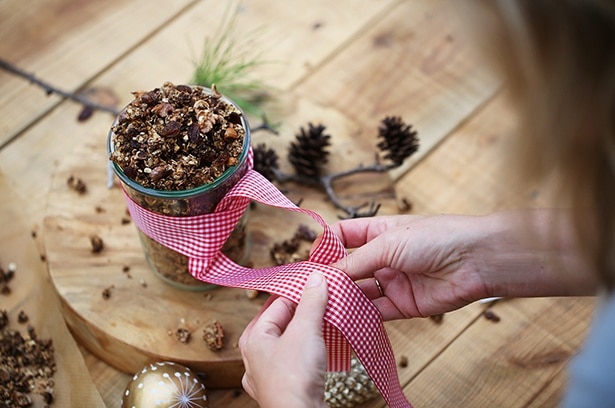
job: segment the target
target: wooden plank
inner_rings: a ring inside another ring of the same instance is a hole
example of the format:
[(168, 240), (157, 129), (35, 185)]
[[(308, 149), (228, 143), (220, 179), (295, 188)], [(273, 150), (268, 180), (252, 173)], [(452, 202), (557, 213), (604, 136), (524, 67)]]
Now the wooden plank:
[(557, 204), (553, 183), (530, 183), (522, 178), (518, 170), (520, 165), (515, 154), (515, 136), (516, 117), (506, 97), (503, 93), (462, 127), (425, 160), (398, 180), (396, 184), (397, 196), (406, 198), (413, 203), (413, 211), (423, 214), (454, 213), (469, 214), (483, 214), (505, 209), (531, 207), (541, 207)]
[(552, 383), (561, 383), (563, 370), (571, 357), (577, 352), (583, 340), (590, 321), (594, 303), (593, 298), (541, 298), (537, 299), (515, 299), (500, 302), (491, 309), (502, 319), (498, 324), (485, 319), (480, 319), (449, 347), (406, 388), (415, 396), (416, 406), (457, 406), (490, 407), (496, 406), (523, 407), (535, 400), (537, 394)]
[[(279, 80), (275, 87), (283, 87), (305, 74), (306, 70), (297, 60), (319, 61), (350, 38), (376, 13), (387, 3), (376, 3), (365, 1), (364, 7), (353, 8), (348, 1), (345, 8), (338, 1), (335, 14), (326, 14), (330, 4), (323, 0), (317, 3), (310, 2), (310, 9), (319, 10), (325, 22), (321, 29), (313, 30), (311, 23), (306, 26), (295, 24), (297, 17), (293, 9), (278, 6), (265, 0), (258, 3), (254, 2), (240, 14), (239, 27), (248, 31), (264, 25), (271, 20), (265, 9), (276, 15), (280, 25), (266, 25), (272, 43), (265, 46), (268, 59), (287, 62), (272, 65)], [(220, 3), (203, 2), (170, 24), (99, 77), (94, 85), (108, 87), (120, 97), (121, 105), (129, 103), (132, 90), (155, 88), (167, 80), (178, 83), (187, 82), (192, 73), (191, 46), (199, 47), (206, 36), (211, 35), (211, 27), (218, 27), (217, 21), (227, 8)], [(106, 113), (98, 113), (87, 122), (77, 123), (75, 119), (80, 109), (76, 104), (64, 103), (46, 117), (41, 126), (35, 125), (0, 152), (0, 167), (28, 207), (30, 213), (41, 213), (45, 195), (48, 190), (49, 176), (53, 172), (54, 164), (78, 145), (92, 138), (105, 138), (112, 119)], [(333, 129), (343, 129), (341, 138), (355, 136), (354, 126), (346, 122), (341, 125), (337, 123), (338, 114), (326, 114), (322, 116)], [(319, 120), (313, 115), (296, 115), (294, 120), (288, 126), (287, 137), (293, 137), (293, 131), (308, 120)], [(288, 44), (278, 40), (291, 37), (295, 44), (312, 44), (298, 47), (292, 55), (286, 55)], [(300, 103), (298, 113), (307, 112), (313, 113), (313, 104)], [(344, 9), (352, 9), (354, 18), (342, 17)], [(274, 117), (273, 121), (284, 120), (290, 116), (287, 108), (283, 116)], [(325, 43), (326, 47), (317, 47), (313, 45), (316, 39)], [(288, 97), (280, 91), (280, 101), (288, 101)], [(27, 95), (28, 100), (36, 100), (36, 96)], [(0, 105), (0, 109), (8, 112), (7, 107)], [(341, 20), (345, 25), (334, 24)], [(278, 43), (283, 48), (277, 49)]]
[(367, 131), (372, 132), (386, 115), (400, 115), (419, 131), (421, 146), (420, 151), (410, 160), (401, 167), (391, 172), (395, 180), (427, 153), (494, 94), (500, 83), (472, 52), (470, 45), (465, 43), (450, 13), (450, 4), (445, 1), (422, 1), (403, 2), (389, 12), (385, 17), (355, 38), (351, 44), (329, 61), (318, 71), (318, 75), (309, 76), (296, 88), (300, 94), (325, 106), (332, 106), (349, 117)]
[[(395, 98), (386, 100), (387, 93), (379, 89), (375, 96), (380, 96), (387, 103), (366, 111), (370, 115), (358, 114), (369, 95), (361, 94), (356, 107), (350, 108), (352, 115), (348, 115), (349, 109), (346, 103), (340, 111), (330, 108), (335, 105), (330, 103), (341, 86), (334, 81), (346, 81), (346, 73), (360, 70), (352, 57), (357, 55), (357, 50), (365, 51), (365, 56), (375, 52), (369, 47), (360, 48), (356, 43), (352, 43), (353, 53), (345, 55), (342, 49), (358, 31), (363, 33), (361, 40), (369, 39), (368, 34), (382, 33), (391, 35), (378, 38), (377, 44), (385, 43), (378, 60), (360, 66), (379, 66), (377, 77), (381, 83), (389, 84), (389, 80), (394, 84), (401, 74), (388, 78), (393, 70), (396, 70), (404, 57), (403, 36), (418, 35), (422, 40), (417, 42), (413, 55), (432, 62), (437, 67), (440, 63), (448, 67), (449, 62), (438, 62), (440, 58), (449, 61), (451, 50), (446, 47), (447, 42), (440, 35), (436, 36), (441, 42), (435, 41), (428, 43), (443, 51), (433, 50), (431, 59), (422, 53), (428, 53), (430, 48), (424, 40), (431, 38), (424, 30), (435, 32), (437, 24), (431, 26), (428, 14), (418, 12), (428, 5), (423, 2), (407, 2), (398, 8), (397, 3), (389, 3), (381, 8), (379, 14), (394, 10), (406, 10), (406, 17), (416, 17), (405, 21), (393, 12), (386, 14), (388, 21), (378, 24), (381, 14), (375, 18), (367, 13), (360, 13), (361, 7), (350, 6), (339, 3), (339, 7), (323, 26), (318, 17), (327, 15), (314, 13), (309, 25), (298, 18), (298, 13), (291, 15), (290, 24), (281, 24), (278, 37), (281, 51), (276, 54), (275, 47), (267, 51), (268, 55), (284, 57), (287, 63), (281, 64), (278, 70), (272, 70), (278, 78), (273, 84), (281, 88), (293, 88), (298, 82), (308, 98), (295, 95), (288, 95), (289, 99), (297, 102), (297, 107), (280, 114), (278, 118), (289, 119), (286, 130), (286, 135), (293, 130), (295, 125), (304, 123), (305, 120), (325, 120), (334, 132), (342, 138), (348, 137), (352, 140), (358, 140), (358, 145), (365, 146), (370, 137), (365, 137), (364, 133), (374, 129), (381, 114), (392, 112), (391, 105), (397, 103), (403, 105), (405, 100), (395, 86), (387, 87)], [(50, 173), (54, 173), (54, 162), (60, 159), (75, 146), (93, 138), (104, 138), (110, 119), (104, 115), (97, 115), (89, 122), (81, 124), (74, 122), (78, 108), (69, 104), (63, 104), (44, 120), (51, 121), (42, 127), (35, 126), (22, 136), (30, 138), (17, 147), (12, 145), (0, 153), (2, 170), (14, 185), (19, 187), (18, 197), (23, 200), (23, 208), (31, 217), (31, 223), (41, 219), (34, 214), (43, 214), (42, 209)], [(128, 57), (119, 62), (116, 66), (97, 79), (97, 84), (106, 85), (113, 84), (113, 89), (121, 93), (125, 103), (129, 96), (127, 91), (159, 85), (159, 81), (169, 79), (179, 82), (188, 77), (191, 71), (191, 63), (186, 59), (187, 49), (181, 47), (187, 31), (201, 33), (207, 16), (195, 17), (190, 13), (190, 17), (182, 16), (177, 23), (164, 28), (160, 33), (133, 53), (134, 58)], [(417, 80), (421, 89), (425, 89), (425, 95), (415, 94), (416, 98), (423, 100), (424, 105), (416, 103), (415, 99), (415, 105), (426, 106), (423, 112), (425, 126), (429, 127), (429, 120), (439, 121), (450, 113), (446, 106), (447, 97), (442, 96), (442, 91), (428, 80)], [(443, 342), (431, 347), (428, 342), (429, 335), (418, 341), (416, 348), (420, 349), (422, 361), (427, 361), (422, 351), (428, 350), (434, 355), (455, 337), (442, 326), (437, 334)], [(364, 18), (357, 24), (352, 23), (346, 39), (334, 39), (328, 33), (336, 32), (341, 28), (334, 22), (341, 18), (345, 21), (356, 20), (355, 13), (359, 13)], [(390, 330), (396, 350), (414, 350), (413, 344), (399, 343), (396, 336), (404, 337), (406, 329), (401, 325), (398, 334), (395, 326)], [(243, 393), (239, 399), (233, 399), (231, 394), (219, 394), (224, 406), (256, 406), (242, 404), (249, 400)], [(259, 27), (259, 21), (270, 21), (267, 17), (268, 13), (275, 13), (278, 5), (263, 6), (261, 11), (263, 20), (255, 20), (242, 28)], [(351, 159), (360, 156), (366, 149), (345, 150), (340, 140), (340, 145), (336, 145), (336, 152), (345, 152)], [(349, 78), (362, 78), (352, 93), (360, 93), (359, 89), (365, 90), (365, 75), (360, 76), (358, 71)], [(403, 376), (421, 369), (420, 359), (414, 359), (412, 354), (409, 359), (417, 366), (401, 372)], [(444, 137), (455, 121), (450, 121), (446, 127), (438, 123), (436, 127), (442, 131), (430, 133)], [(408, 32), (407, 25), (421, 19), (420, 15), (426, 19), (423, 23), (412, 26), (418, 30), (418, 34)], [(353, 69), (349, 70), (346, 66), (336, 65), (340, 72), (331, 67), (341, 58)], [(204, 35), (196, 34), (192, 45), (197, 49)], [(310, 77), (306, 83), (310, 81), (316, 86), (309, 88), (300, 80), (309, 73)], [(447, 73), (447, 69), (433, 69), (427, 64), (429, 72), (434, 75), (438, 72)], [(455, 327), (464, 328), (463, 318), (454, 320)], [(442, 109), (429, 116), (431, 107), (440, 105)], [(287, 11), (279, 15), (282, 22), (290, 17)], [(164, 52), (165, 64), (159, 64), (161, 48)], [(321, 92), (328, 97), (322, 100), (313, 96)], [(280, 139), (279, 147), (283, 148), (288, 135)], [(293, 41), (283, 42), (286, 35), (295, 36)], [(345, 94), (343, 101), (352, 102), (351, 96)], [(416, 332), (420, 332), (424, 328), (418, 323)], [(316, 81), (316, 77), (327, 78), (321, 82)], [(111, 402), (111, 396), (116, 394), (105, 392)], [(322, 2), (322, 6), (331, 7), (330, 3)], [(246, 14), (256, 7), (251, 4)], [(178, 28), (189, 20), (193, 23)], [(403, 35), (396, 35), (399, 29), (403, 30)], [(143, 66), (147, 66), (148, 70), (144, 76)], [(434, 190), (433, 198), (438, 196), (438, 191)], [(469, 314), (468, 320), (472, 320), (474, 314)], [(340, 54), (335, 58), (329, 58), (333, 54)], [(421, 135), (424, 139), (425, 131), (421, 129)], [(414, 326), (416, 322), (403, 322)], [(409, 81), (396, 83), (408, 85)], [(442, 86), (458, 86), (454, 84), (444, 85), (444, 80)], [(302, 65), (306, 60), (311, 66)], [(365, 29), (366, 25), (377, 28)], [(412, 400), (413, 395), (411, 391), (408, 394)], [(478, 105), (478, 99), (471, 99)], [(407, 11), (416, 6), (413, 12)], [(434, 329), (426, 332), (433, 334)], [(451, 101), (456, 101), (455, 97), (451, 97)], [(433, 97), (436, 101), (427, 101)], [(309, 50), (304, 55), (302, 50)], [(281, 99), (281, 104), (288, 99)], [(424, 203), (429, 203), (427, 196)], [(431, 322), (424, 321), (425, 326)], [(118, 387), (117, 382), (111, 386)], [(393, 40), (386, 45), (392, 36)], [(320, 77), (321, 72), (327, 74)], [(423, 82), (430, 83), (427, 87)], [(381, 67), (389, 64), (388, 68)], [(19, 144), (19, 139), (14, 145)], [(450, 109), (457, 113), (456, 109)]]
[[(18, 331), (27, 339), (27, 326), (32, 326), (38, 339), (50, 339), (53, 343), (53, 357), (57, 370), (53, 377), (54, 405), (70, 408), (76, 408), (85, 406), (103, 408), (104, 404), (89, 376), (83, 375), (87, 370), (76, 343), (66, 328), (55, 295), (50, 287), (45, 284), (47, 277), (45, 265), (41, 260), (38, 248), (25, 219), (18, 209), (18, 201), (10, 200), (12, 190), (0, 174), (0, 188), (5, 198), (0, 204), (0, 223), (3, 227), (0, 231), (0, 265), (5, 272), (8, 268), (9, 263), (13, 262), (16, 266), (14, 278), (7, 283), (11, 293), (1, 293), (0, 298), (0, 311), (8, 311), (10, 329)], [(46, 406), (41, 397), (32, 393), (33, 406), (38, 408)], [(28, 318), (26, 323), (18, 322), (18, 315), (23, 311)]]
[[(67, 91), (76, 91), (132, 48), (136, 46), (157, 29), (167, 23), (196, 0), (178, 0), (162, 3), (153, 3), (146, 0), (129, 1), (117, 0), (108, 1), (50, 0), (38, 0), (26, 3), (18, 0), (5, 0), (0, 6), (0, 57)], [(60, 101), (59, 96), (46, 97), (44, 91), (13, 75), (0, 70), (0, 109), (3, 113), (3, 119), (0, 125), (0, 146), (10, 140), (37, 120)]]
[[(445, 314), (439, 323), (429, 318), (421, 318), (387, 322), (385, 324), (398, 363), (397, 367), (398, 375), (406, 396), (413, 405), (417, 399), (414, 390), (405, 386), (432, 362), (445, 349), (459, 337), (482, 313), (483, 306), (477, 303), (464, 308)], [(380, 408), (386, 407), (384, 400), (380, 398), (376, 398), (360, 405), (361, 408)], [(402, 359), (407, 362), (402, 364)]]

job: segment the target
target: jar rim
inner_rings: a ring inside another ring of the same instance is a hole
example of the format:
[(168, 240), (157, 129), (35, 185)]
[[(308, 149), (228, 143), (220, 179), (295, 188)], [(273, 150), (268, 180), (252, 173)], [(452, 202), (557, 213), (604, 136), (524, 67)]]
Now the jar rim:
[[(108, 159), (115, 173), (120, 179), (124, 183), (132, 189), (142, 194), (159, 198), (185, 198), (193, 196), (209, 191), (214, 190), (230, 178), (240, 168), (247, 158), (250, 148), (250, 130), (246, 116), (239, 106), (231, 100), (223, 95), (221, 95), (221, 99), (226, 103), (231, 105), (237, 109), (241, 114), (240, 119), (245, 132), (241, 153), (237, 164), (228, 168), (217, 178), (212, 182), (191, 189), (181, 190), (159, 190), (146, 187), (138, 183), (126, 175), (118, 164)], [(113, 144), (113, 128), (117, 123), (119, 117), (126, 107), (116, 117), (113, 122), (107, 138), (107, 152), (110, 156), (116, 147)], [(211, 89), (203, 86), (191, 85), (193, 87), (198, 87), (210, 93), (214, 93)]]

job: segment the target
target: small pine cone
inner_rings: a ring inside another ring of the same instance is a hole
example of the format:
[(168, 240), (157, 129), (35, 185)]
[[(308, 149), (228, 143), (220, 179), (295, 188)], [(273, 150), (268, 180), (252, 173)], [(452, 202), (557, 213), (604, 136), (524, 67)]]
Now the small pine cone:
[(348, 372), (341, 372), (327, 373), (325, 388), (325, 401), (330, 408), (338, 408), (353, 407), (376, 397), (380, 395), (375, 385), (367, 374), (363, 366), (355, 356), (351, 360), (351, 370)]
[(323, 165), (327, 163), (329, 153), (326, 149), (330, 144), (329, 140), (331, 135), (324, 134), (325, 126), (321, 125), (315, 126), (309, 122), (309, 128), (307, 131), (302, 127), (299, 134), (296, 135), (296, 142), (291, 143), (288, 154), (288, 159), (298, 174), (308, 177), (320, 177)]
[(255, 146), (253, 150), (254, 156), (254, 170), (258, 172), (271, 182), (275, 179), (274, 169), (276, 171), (279, 167), (278, 160), (278, 156), (276, 152), (272, 149), (267, 148), (265, 144), (260, 144)]
[(396, 166), (400, 166), (404, 161), (418, 150), (419, 146), (417, 132), (413, 130), (411, 125), (406, 125), (400, 117), (395, 117), (389, 116), (382, 120), (381, 125), (378, 130), (379, 132), (378, 137), (385, 139), (376, 146), (383, 152), (385, 152), (384, 158), (392, 161)]

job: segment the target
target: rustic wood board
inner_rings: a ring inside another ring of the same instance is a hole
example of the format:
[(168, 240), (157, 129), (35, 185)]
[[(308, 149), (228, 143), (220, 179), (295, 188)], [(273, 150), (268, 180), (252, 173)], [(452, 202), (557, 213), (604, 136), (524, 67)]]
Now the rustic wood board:
[[(492, 308), (501, 320), (497, 323), (481, 318), (466, 331), (413, 381), (408, 388), (415, 396), (416, 406), (461, 406), (484, 407), (502, 406), (511, 407), (542, 406), (534, 401), (544, 388), (553, 383), (562, 383), (561, 378), (566, 370), (566, 365), (580, 347), (591, 319), (595, 298), (538, 298), (501, 301)], [(557, 398), (549, 394), (551, 407)]]
[[(103, 143), (94, 143), (77, 150), (71, 158), (59, 166), (53, 178), (44, 226), (44, 235), (51, 280), (61, 300), (65, 317), (72, 332), (82, 345), (112, 366), (127, 373), (137, 372), (146, 362), (171, 360), (185, 364), (205, 374), (210, 388), (239, 386), (243, 370), (237, 342), (243, 329), (261, 307), (265, 295), (250, 300), (242, 289), (220, 288), (205, 292), (193, 292), (177, 289), (162, 282), (148, 269), (134, 225), (121, 223), (126, 216), (125, 202), (119, 187), (106, 188), (106, 155)], [(203, 327), (213, 320), (218, 320), (225, 328), (224, 349), (215, 352), (208, 349), (202, 339)], [(78, 177), (87, 185), (87, 192), (82, 196), (68, 186), (67, 179), (71, 176)], [(105, 247), (101, 253), (93, 254), (89, 238), (94, 233), (103, 239)], [(187, 328), (192, 334), (188, 344), (180, 343), (174, 334), (177, 328)], [(111, 298), (103, 299), (102, 292), (111, 287)], [(257, 235), (255, 242), (256, 250), (260, 249)], [(130, 267), (128, 272), (122, 271), (125, 266)]]
[(500, 86), (500, 81), (476, 55), (458, 27), (450, 2), (444, 1), (419, 0), (408, 2), (402, 2), (396, 7), (389, 10), (386, 16), (356, 36), (350, 44), (321, 67), (317, 75), (310, 76), (297, 85), (297, 93), (320, 104), (334, 108), (358, 124), (364, 133), (373, 134), (379, 123), (385, 116), (398, 115), (417, 130), (420, 136), (420, 150), (409, 160), (405, 161), (402, 166), (390, 171), (395, 181), (430, 152), (439, 143), (496, 94)]
[[(29, 229), (25, 219), (18, 210), (19, 202), (9, 199), (5, 199), (0, 202), (0, 243), (0, 267), (6, 271), (10, 262), (16, 265), (14, 277), (6, 284), (11, 293), (1, 293), (0, 298), (0, 311), (8, 312), (9, 324), (8, 328), (20, 332), (26, 339), (28, 327), (32, 327), (39, 339), (50, 339), (53, 343), (53, 356), (56, 367), (52, 386), (55, 406), (70, 408), (80, 408), (85, 406), (93, 408), (104, 408), (105, 406), (91, 378), (83, 373), (88, 371), (77, 345), (67, 329), (54, 292), (47, 282), (47, 272), (45, 264), (40, 257), (36, 242), (32, 236), (37, 234)], [(40, 408), (48, 406), (40, 395), (29, 393), (33, 403), (32, 408)], [(0, 173), (0, 189), (6, 197), (11, 197), (12, 191)], [(23, 312), (27, 315), (27, 323), (21, 323), (18, 317)], [(4, 351), (0, 361), (4, 366), (6, 355)], [(11, 402), (3, 399), (4, 404)], [(5, 384), (4, 378), (1, 385)]]
[[(7, 0), (0, 4), (0, 53), (1, 57), (44, 80), (67, 91), (76, 91), (127, 52), (145, 39), (155, 30), (171, 21), (196, 0), (178, 0), (167, 3), (152, 3), (146, 0), (129, 1), (119, 0), (78, 1), (74, 0), (36, 0), (26, 4), (17, 0)], [(46, 97), (45, 92), (22, 78), (0, 71), (0, 107), (3, 112), (3, 119), (0, 125), (0, 146), (10, 140), (62, 101), (58, 96)]]
[[(263, 58), (270, 63), (262, 66), (275, 99), (275, 111), (266, 113), (273, 122), (283, 122), (282, 137), (267, 139), (283, 144), (283, 149), (300, 125), (305, 125), (307, 121), (322, 122), (336, 131), (334, 137), (342, 143), (359, 135), (355, 125), (345, 117), (343, 127), (335, 121), (344, 115), (337, 114), (320, 115), (329, 107), (312, 103), (295, 102), (289, 106), (284, 106), (285, 101), (298, 100), (293, 91), (286, 88), (304, 76), (310, 74), (356, 34), (396, 1), (376, 2), (363, 0), (358, 8), (355, 1), (347, 0), (333, 4), (325, 0), (292, 5), (310, 9), (310, 19), (297, 25), (295, 9), (267, 0), (258, 0), (244, 6), (238, 17), (238, 33), (256, 31), (260, 34), (256, 38), (263, 48)], [(0, 170), (23, 200), (25, 213), (44, 214), (43, 206), (49, 185), (49, 176), (66, 152), (95, 138), (104, 138), (113, 119), (109, 114), (98, 112), (86, 122), (76, 122), (80, 106), (71, 102), (60, 103), (56, 108), (46, 113), (44, 121), (35, 122), (36, 116), (25, 116), (32, 101), (39, 101), (48, 110), (51, 105), (42, 91), (20, 79), (0, 72), (0, 105), (5, 113), (11, 104), (24, 105), (21, 100), (28, 100), (27, 106), (6, 116), (0, 127), (8, 126), (15, 121), (23, 133), (0, 152)], [(158, 25), (146, 42), (135, 48), (101, 73), (90, 73), (88, 86), (111, 89), (120, 100), (119, 105), (123, 106), (131, 100), (131, 91), (155, 88), (167, 80), (179, 83), (187, 82), (193, 73), (192, 57), (200, 52), (204, 39), (212, 35), (227, 9), (226, 2), (192, 2), (171, 22), (157, 20), (158, 9), (147, 5), (135, 6), (146, 15), (144, 21)], [(120, 40), (117, 33), (125, 28), (97, 22), (109, 18), (106, 9), (84, 19), (101, 32), (93, 38), (78, 31), (69, 37), (59, 36), (42, 51), (28, 56), (39, 65), (45, 66), (50, 58), (55, 61), (54, 68), (69, 72), (65, 66), (72, 66), (77, 58), (73, 53), (67, 56), (69, 62), (57, 55), (55, 48), (65, 48), (64, 42), (78, 37), (86, 49), (96, 49), (102, 38), (112, 37)], [(37, 70), (37, 74), (66, 89), (72, 89), (72, 83)], [(293, 119), (287, 123), (290, 107), (298, 107), (291, 112)], [(275, 15), (277, 24), (270, 24), (270, 15)], [(100, 61), (87, 60), (98, 65), (107, 65)], [(69, 3), (75, 0), (54, 0)], [(0, 141), (5, 133), (0, 131)], [(61, 9), (70, 7), (56, 5)]]

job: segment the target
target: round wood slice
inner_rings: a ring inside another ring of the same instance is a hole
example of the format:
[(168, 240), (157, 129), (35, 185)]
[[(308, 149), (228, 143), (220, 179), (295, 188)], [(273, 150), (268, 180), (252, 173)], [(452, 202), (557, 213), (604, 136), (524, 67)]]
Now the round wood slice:
[[(123, 195), (117, 184), (108, 189), (107, 158), (103, 139), (81, 147), (57, 167), (52, 179), (44, 226), (44, 238), (51, 280), (61, 302), (65, 318), (71, 331), (79, 342), (103, 361), (124, 372), (134, 374), (151, 361), (172, 361), (184, 364), (204, 375), (208, 386), (213, 388), (240, 387), (243, 367), (237, 343), (244, 328), (260, 309), (267, 295), (250, 298), (245, 290), (229, 288), (216, 288), (212, 290), (195, 292), (175, 288), (157, 278), (147, 266), (136, 230), (127, 213)], [(252, 234), (253, 263), (270, 263), (267, 246), (271, 244), (270, 234), (276, 234), (275, 228), (269, 227), (270, 232)], [(225, 333), (223, 349), (216, 351), (209, 350), (203, 339), (203, 329), (215, 319), (222, 325)], [(90, 238), (94, 234), (102, 239), (105, 248), (97, 254), (93, 252)], [(70, 177), (85, 183), (86, 193), (79, 193), (67, 183)], [(188, 342), (181, 342), (176, 335), (178, 329), (187, 329), (191, 334)], [(285, 235), (292, 234), (286, 223), (282, 226)]]
[[(109, 188), (108, 160), (103, 137), (80, 146), (59, 164), (53, 176), (45, 214), (44, 239), (51, 280), (59, 296), (67, 323), (77, 340), (99, 358), (117, 369), (133, 374), (151, 361), (172, 361), (184, 364), (205, 375), (208, 388), (239, 387), (244, 370), (237, 343), (244, 328), (260, 309), (268, 295), (262, 293), (256, 298), (249, 298), (243, 289), (219, 288), (203, 292), (193, 292), (175, 288), (157, 278), (147, 265), (135, 226), (129, 220), (123, 195), (117, 183)], [(305, 215), (258, 204), (250, 210), (247, 226), (251, 239), (250, 263), (257, 268), (273, 265), (270, 252), (274, 244), (291, 239), (301, 223), (320, 233), (319, 225)], [(379, 213), (395, 213), (397, 208), (390, 178), (379, 175), (364, 175), (359, 182), (352, 180), (337, 183), (343, 199), (364, 204), (375, 198), (384, 204)], [(340, 214), (326, 198), (325, 194), (315, 189), (295, 189), (286, 192), (290, 199), (320, 214), (329, 222), (335, 222)], [(221, 323), (225, 331), (224, 346), (219, 352), (208, 349), (202, 338), (204, 327), (215, 320)], [(98, 253), (93, 253), (90, 238), (93, 234), (103, 239), (104, 249)], [(78, 192), (67, 183), (71, 177), (84, 183), (86, 187), (85, 193)], [(176, 336), (177, 329), (188, 329), (192, 336), (187, 343), (180, 342)], [(349, 168), (355, 164), (345, 162), (343, 154), (337, 166)], [(310, 244), (302, 243), (301, 254), (306, 259)]]

